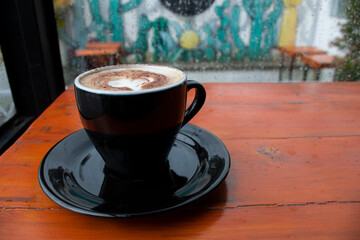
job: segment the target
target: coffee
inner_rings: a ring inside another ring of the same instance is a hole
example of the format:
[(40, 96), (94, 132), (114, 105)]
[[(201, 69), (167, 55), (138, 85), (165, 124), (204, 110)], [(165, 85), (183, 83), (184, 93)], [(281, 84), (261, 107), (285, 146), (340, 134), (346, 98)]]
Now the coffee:
[(110, 91), (136, 91), (145, 90), (168, 86), (180, 81), (184, 78), (181, 72), (172, 69), (168, 67), (151, 67), (144, 65), (140, 65), (142, 66), (134, 67), (133, 66), (118, 68), (114, 68), (102, 71), (93, 72), (84, 76), (80, 79), (80, 83), (84, 86), (92, 89)]

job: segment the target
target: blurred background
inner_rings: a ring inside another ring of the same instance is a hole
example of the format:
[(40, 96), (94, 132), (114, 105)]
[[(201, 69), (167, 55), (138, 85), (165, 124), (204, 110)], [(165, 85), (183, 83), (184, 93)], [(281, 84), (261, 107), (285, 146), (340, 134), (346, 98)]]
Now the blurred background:
[[(86, 44), (93, 42), (120, 42), (125, 53), (121, 57), (123, 63), (159, 63), (176, 66), (186, 71), (191, 78), (195, 78), (200, 81), (279, 81), (280, 57), (276, 47), (289, 45), (300, 46), (311, 46), (322, 50), (331, 55), (342, 56), (344, 52), (330, 43), (341, 36), (341, 24), (346, 21), (345, 7), (347, 2), (339, 0), (262, 0), (239, 0), (179, 1), (161, 0), (153, 1), (145, 0), (117, 1), (107, 0), (102, 1), (94, 0), (55, 0), (54, 4), (58, 29), (62, 61), (67, 84), (71, 84), (74, 78), (81, 70), (81, 54), (76, 54), (77, 50), (86, 48)], [(302, 81), (301, 61), (296, 61), (293, 80)], [(87, 68), (109, 63), (98, 63), (91, 67), (91, 61), (99, 60), (94, 56), (85, 56)], [(326, 69), (321, 79), (326, 80), (333, 79), (334, 69)], [(315, 78), (309, 76), (309, 81)], [(285, 75), (283, 80), (288, 80)]]

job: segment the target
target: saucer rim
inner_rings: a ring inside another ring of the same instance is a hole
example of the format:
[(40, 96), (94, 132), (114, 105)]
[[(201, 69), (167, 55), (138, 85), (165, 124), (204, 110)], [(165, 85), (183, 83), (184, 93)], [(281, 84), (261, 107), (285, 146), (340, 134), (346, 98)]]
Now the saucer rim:
[[(38, 181), (42, 190), (53, 202), (57, 204), (61, 207), (68, 210), (78, 213), (90, 216), (98, 217), (113, 218), (128, 218), (144, 216), (158, 214), (166, 212), (177, 209), (196, 202), (200, 200), (211, 192), (218, 188), (225, 180), (230, 170), (231, 164), (231, 159), (228, 150), (225, 145), (217, 136), (210, 132), (202, 128), (189, 123), (184, 126), (190, 126), (196, 129), (200, 129), (219, 141), (222, 146), (225, 153), (224, 158), (223, 164), (223, 168), (220, 174), (214, 180), (209, 186), (203, 188), (200, 193), (195, 194), (191, 197), (181, 202), (168, 207), (165, 207), (160, 209), (143, 212), (135, 213), (107, 213), (95, 211), (92, 211), (87, 208), (82, 208), (81, 206), (75, 205), (62, 198), (58, 194), (53, 192), (48, 185), (44, 177), (43, 169), (48, 156), (54, 148), (56, 148), (60, 143), (64, 141), (72, 135), (73, 135), (85, 130), (84, 129), (80, 129), (68, 135), (59, 141), (53, 146), (50, 148), (43, 158), (39, 166), (38, 173)], [(181, 128), (180, 131), (181, 134)]]

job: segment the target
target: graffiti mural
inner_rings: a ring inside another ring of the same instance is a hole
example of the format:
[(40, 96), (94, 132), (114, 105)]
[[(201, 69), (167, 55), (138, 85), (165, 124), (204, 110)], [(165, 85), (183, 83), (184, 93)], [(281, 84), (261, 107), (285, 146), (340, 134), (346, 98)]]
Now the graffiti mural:
[[(182, 61), (186, 62), (207, 61), (217, 61), (221, 62), (240, 61), (245, 59), (256, 60), (269, 57), (272, 47), (277, 46), (278, 38), (279, 20), (283, 10), (283, 0), (278, 0), (198, 1), (201, 5), (201, 9), (191, 12), (186, 8), (182, 14), (176, 13), (169, 13), (171, 9), (177, 9), (170, 6), (163, 6), (171, 1), (162, 1), (158, 6), (163, 8), (164, 14), (153, 14), (139, 11), (148, 5), (148, 0), (110, 0), (106, 1), (92, 0), (55, 0), (54, 3), (58, 26), (59, 37), (69, 49), (79, 49), (84, 48), (85, 44), (90, 41), (108, 42), (107, 41), (121, 42), (125, 48), (128, 56), (132, 56), (132, 61), (141, 62), (171, 62)], [(129, 39), (124, 25), (125, 21), (132, 23), (136, 22), (136, 29), (131, 30), (136, 32), (135, 38)], [(212, 16), (200, 24), (194, 20), (194, 15), (200, 16), (205, 13)], [(249, 32), (244, 35), (245, 29), (240, 23), (246, 16)], [(196, 5), (196, 0), (191, 3)]]

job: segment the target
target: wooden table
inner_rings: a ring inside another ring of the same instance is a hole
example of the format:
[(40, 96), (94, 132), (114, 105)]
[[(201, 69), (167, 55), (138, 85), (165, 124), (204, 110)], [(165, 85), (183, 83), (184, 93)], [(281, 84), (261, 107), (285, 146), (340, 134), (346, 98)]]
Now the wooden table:
[(90, 68), (94, 68), (109, 65), (122, 64), (122, 57), (126, 55), (125, 51), (123, 48), (121, 43), (115, 42), (91, 42), (86, 44), (84, 49), (79, 49), (75, 51), (75, 55), (80, 58), (80, 68), (81, 72), (82, 72)]
[(314, 48), (316, 47), (306, 46), (287, 46), (283, 47), (278, 47), (278, 51), (279, 51), (281, 55), (280, 66), (279, 77), (279, 81), (282, 81), (282, 72), (284, 68), (285, 57), (284, 59), (285, 55), (291, 58), (291, 60), (289, 68), (289, 80), (292, 80), (293, 76), (293, 67), (295, 59), (295, 58), (303, 56), (304, 54), (309, 55), (325, 54), (326, 52), (320, 49)]
[(216, 83), (204, 84), (208, 94), (204, 107), (191, 123), (206, 129), (218, 136), (228, 148), (232, 161), (230, 173), (222, 185), (199, 202), (177, 210), (153, 216), (128, 219), (109, 219), (86, 216), (63, 209), (51, 201), (41, 190), (36, 177), (40, 162), (48, 150), (57, 142), (69, 134), (82, 128), (76, 108), (73, 87), (67, 89), (30, 127), (17, 142), (0, 157), (0, 239), (204, 239), (360, 239), (360, 83), (327, 83), (307, 82), (303, 83)]
[(316, 81), (320, 80), (321, 69), (326, 68), (331, 68), (335, 67), (335, 63), (336, 57), (325, 54), (315, 55), (306, 55), (301, 56), (301, 59), (305, 64), (303, 79), (305, 82), (307, 79), (307, 74), (309, 67), (310, 67), (316, 70)]

